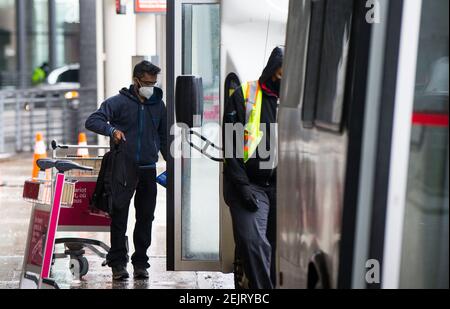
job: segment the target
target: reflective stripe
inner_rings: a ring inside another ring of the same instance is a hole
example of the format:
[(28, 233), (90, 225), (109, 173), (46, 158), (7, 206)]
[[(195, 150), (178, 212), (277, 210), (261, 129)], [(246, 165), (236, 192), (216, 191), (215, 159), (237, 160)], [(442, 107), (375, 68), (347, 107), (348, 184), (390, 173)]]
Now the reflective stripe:
[(257, 97), (259, 89), (259, 83), (257, 82), (249, 82), (247, 85), (246, 95), (245, 100), (246, 98), (246, 123), (249, 123), (253, 110), (254, 110), (257, 103)]
[(258, 81), (250, 82), (243, 85), (242, 86), (245, 101), (246, 113), (246, 119), (244, 139), (245, 140), (244, 151), (244, 162), (247, 162), (252, 156), (255, 152), (261, 141), (264, 133), (260, 129), (260, 125), (262, 106), (262, 91)]

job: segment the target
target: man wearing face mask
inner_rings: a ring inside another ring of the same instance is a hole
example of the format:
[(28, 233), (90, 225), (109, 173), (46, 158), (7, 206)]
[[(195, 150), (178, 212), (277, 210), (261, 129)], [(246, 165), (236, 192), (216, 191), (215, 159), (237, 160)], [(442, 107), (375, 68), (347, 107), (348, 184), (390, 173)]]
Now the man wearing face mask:
[(149, 266), (147, 252), (151, 244), (152, 226), (156, 204), (157, 189), (156, 180), (156, 167), (159, 152), (167, 159), (167, 114), (166, 107), (163, 101), (163, 91), (157, 87), (157, 79), (161, 69), (147, 61), (143, 61), (134, 67), (133, 84), (128, 88), (122, 89), (119, 94), (105, 101), (97, 112), (91, 115), (86, 122), (87, 129), (101, 135), (111, 137), (112, 146), (119, 145), (126, 154), (126, 187), (129, 193), (123, 201), (113, 201), (113, 207), (111, 231), (111, 249), (107, 257), (108, 266), (112, 268), (113, 280), (123, 280), (129, 277), (126, 267), (129, 260), (126, 235), (129, 207), (133, 194), (135, 194), (136, 223), (133, 236), (135, 251), (131, 259), (134, 267), (134, 279), (147, 279), (149, 275), (147, 270)]
[[(274, 288), (276, 283), (275, 264), (276, 234), (276, 153), (277, 141), (276, 126), (284, 52), (283, 48), (277, 47), (273, 51), (265, 68), (259, 80), (244, 84), (234, 92), (225, 108), (223, 137), (226, 157), (224, 167), (224, 198), (231, 211), (237, 256), (242, 261), (244, 272), (247, 278), (250, 289), (269, 289)], [(244, 139), (241, 144), (237, 136), (226, 128), (229, 124), (245, 128)]]

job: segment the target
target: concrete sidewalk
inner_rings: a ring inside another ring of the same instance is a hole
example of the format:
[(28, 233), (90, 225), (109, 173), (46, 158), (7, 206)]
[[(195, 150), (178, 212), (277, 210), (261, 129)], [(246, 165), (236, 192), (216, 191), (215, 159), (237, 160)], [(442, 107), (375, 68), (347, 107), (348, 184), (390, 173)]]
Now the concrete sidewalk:
[[(150, 280), (146, 281), (135, 281), (131, 279), (126, 282), (117, 283), (112, 281), (110, 268), (100, 266), (103, 260), (88, 252), (86, 256), (89, 261), (89, 272), (81, 282), (74, 281), (69, 270), (69, 259), (57, 260), (53, 268), (53, 275), (60, 287), (68, 289), (193, 289), (234, 289), (233, 274), (193, 272), (166, 272), (166, 191), (159, 186), (158, 201), (153, 230), (153, 243), (149, 253), (151, 258)], [(0, 242), (0, 289), (9, 288), (18, 288), (32, 204), (22, 201), (22, 188), (24, 181), (31, 176), (32, 164), (32, 154), (22, 154), (5, 160), (0, 160), (0, 234), (2, 238)], [(75, 236), (85, 238), (90, 238), (102, 241), (109, 245), (109, 233), (58, 233), (58, 238)], [(130, 207), (128, 235), (132, 235), (134, 224), (134, 207)], [(159, 172), (165, 171), (165, 167), (163, 163), (159, 167)], [(130, 254), (134, 249), (130, 240)], [(132, 266), (130, 265), (128, 270), (132, 273)]]

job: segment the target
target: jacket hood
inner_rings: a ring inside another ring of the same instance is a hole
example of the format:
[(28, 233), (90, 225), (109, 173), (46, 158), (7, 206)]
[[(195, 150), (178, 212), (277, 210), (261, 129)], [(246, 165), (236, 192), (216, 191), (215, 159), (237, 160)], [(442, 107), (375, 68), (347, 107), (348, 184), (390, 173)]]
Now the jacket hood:
[[(159, 103), (163, 98), (163, 92), (161, 88), (155, 87), (154, 90), (154, 94), (150, 99), (143, 102), (142, 104), (147, 105), (151, 105)], [(123, 95), (137, 103), (141, 104), (141, 103), (138, 97), (136, 96), (133, 85), (132, 85), (127, 89), (128, 88), (123, 88), (120, 92), (121, 95)]]
[(267, 82), (275, 73), (280, 67), (282, 67), (284, 55), (284, 48), (280, 47), (276, 47), (272, 52), (267, 64), (259, 80), (261, 84), (263, 84)]

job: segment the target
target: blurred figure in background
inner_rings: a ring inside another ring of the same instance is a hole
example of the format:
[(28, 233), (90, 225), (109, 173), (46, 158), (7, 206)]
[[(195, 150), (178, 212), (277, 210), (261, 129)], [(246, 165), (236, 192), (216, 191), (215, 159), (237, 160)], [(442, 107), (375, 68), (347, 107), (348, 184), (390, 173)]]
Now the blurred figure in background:
[(32, 76), (32, 85), (35, 86), (36, 86), (45, 82), (50, 72), (50, 67), (48, 63), (46, 62), (45, 61), (42, 65), (34, 69)]

